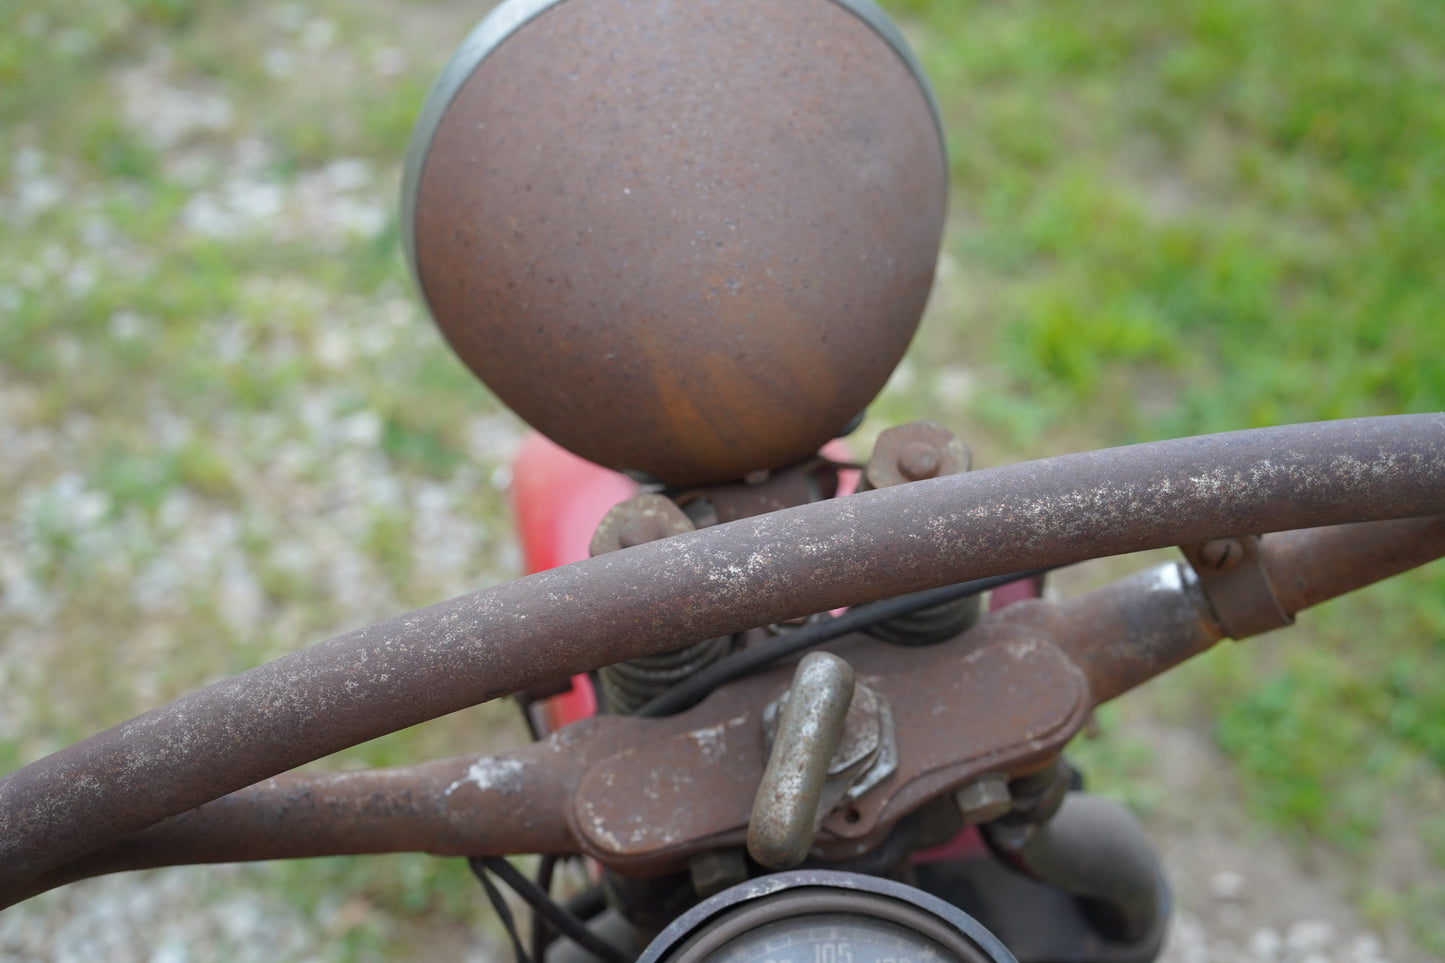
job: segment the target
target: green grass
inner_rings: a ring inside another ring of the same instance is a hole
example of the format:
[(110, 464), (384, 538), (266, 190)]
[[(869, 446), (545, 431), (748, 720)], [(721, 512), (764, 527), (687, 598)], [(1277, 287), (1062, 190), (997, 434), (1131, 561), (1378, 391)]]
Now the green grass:
[[(6, 724), (0, 766), (6, 771), (158, 703), (345, 629), (497, 581), (514, 573), (501, 493), (489, 481), (507, 451), (472, 453), (467, 433), (498, 418), (499, 407), (449, 354), (417, 306), (398, 253), (395, 203), (399, 158), (420, 100), (447, 51), (432, 33), (397, 33), (384, 10), (332, 3), (307, 7), (216, 2), (68, 0), (51, 5), (0, 4), (0, 197), (33, 199), (0, 219), (0, 382), (8, 428), (52, 439), (23, 458), (7, 457), (0, 495), (0, 575), (8, 561), (22, 569), (25, 606), (0, 610), (0, 639), (15, 670), (0, 678)], [(478, 926), (488, 917), (474, 882), (454, 861), (399, 857), (251, 867), (238, 885), (279, 893), (316, 924), (323, 959), (376, 959), (408, 954), (417, 935), (402, 920)], [(518, 736), (514, 709), (504, 705), (466, 713), (354, 749), (327, 765), (390, 765), (486, 749)], [(368, 908), (335, 933), (328, 932), (339, 894)], [(185, 102), (178, 133), (153, 118), (178, 98)], [(353, 223), (326, 220), (347, 204), (362, 212)]]
[[(1426, 1), (1361, 6), (1337, 2), (977, 3), (895, 2), (939, 91), (950, 139), (954, 210), (944, 282), (914, 356), (912, 386), (885, 406), (887, 418), (929, 416), (967, 428), (985, 463), (1031, 454), (1276, 423), (1445, 408), (1445, 121), (1445, 7)], [(1340, 849), (1363, 879), (1382, 876), (1384, 821), (1432, 853), (1435, 881), (1358, 883), (1355, 892), (1375, 923), (1404, 922), (1422, 949), (1445, 954), (1441, 875), (1445, 867), (1429, 803), (1400, 807), (1398, 799), (1434, 800), (1445, 783), (1441, 741), (1445, 728), (1445, 571), (1438, 565), (1304, 617), (1300, 628), (1202, 659), (1160, 688), (1161, 711), (1212, 723), (1259, 821), (1307, 844)], [(1135, 748), (1084, 747), (1108, 787), (1146, 808), (1162, 803), (1128, 788)], [(927, 359), (942, 357), (969, 370), (976, 385), (965, 404), (944, 408)]]
[[(48, 439), (0, 465), (0, 561), (20, 566), (25, 603), (0, 611), (0, 638), (28, 655), (0, 684), (12, 729), (0, 743), (5, 770), (175, 695), (331, 634), (513, 573), (501, 495), (490, 482), (506, 452), (477, 450), (476, 438), (507, 437), (498, 407), (442, 346), (417, 307), (397, 251), (396, 178), (409, 127), (431, 78), (478, 12), (470, 8), (321, 2), (311, 6), (176, 0), (0, 3), (0, 251), (0, 390), (10, 428)], [(1434, 0), (1116, 1), (891, 2), (935, 81), (951, 143), (952, 212), (938, 289), (903, 378), (873, 408), (867, 431), (928, 416), (960, 429), (982, 465), (1094, 446), (1291, 421), (1445, 408), (1445, 7)], [(1259, 821), (1307, 844), (1336, 847), (1360, 869), (1359, 902), (1374, 922), (1410, 926), (1420, 947), (1445, 956), (1445, 887), (1407, 887), (1377, 873), (1382, 825), (1393, 820), (1444, 870), (1445, 825), (1427, 804), (1398, 813), (1395, 799), (1438, 800), (1445, 766), (1445, 573), (1437, 566), (1305, 618), (1299, 629), (1213, 655), (1161, 684), (1157, 711), (1214, 725)], [(479, 901), (456, 867), (389, 858), (247, 870), (248, 885), (275, 887), (314, 913), (353, 893), (396, 917), (476, 922)], [(499, 716), (466, 714), (356, 749), (343, 764), (392, 764), (491, 745)], [(129, 83), (224, 103), (168, 140), (128, 109)], [(1169, 805), (1148, 786), (1149, 760), (1112, 742), (1084, 749), (1100, 783), (1145, 809)], [(333, 959), (366, 959), (398, 950), (402, 930), (380, 922), (345, 931)], [(373, 210), (351, 227), (307, 219), (304, 212), (335, 196)], [(238, 184), (247, 210), (281, 199), (272, 217), (236, 216)], [(12, 201), (22, 184), (39, 200), (20, 213)]]
[[(1437, 4), (1395, 2), (1364, 16), (1350, 5), (1215, 3), (1073, 5), (1054, 3), (957, 3), (895, 4), (917, 23), (920, 53), (940, 89), (951, 146), (956, 224), (949, 246), (969, 282), (981, 281), (953, 323), (952, 343), (989, 358), (996, 373), (986, 413), (990, 426), (1006, 433), (1083, 418), (1095, 433), (1112, 440), (1437, 406), (1445, 395), (1445, 332), (1435, 271), (1445, 199), (1438, 175), (1445, 154), (1445, 80), (1435, 66), (1443, 17)], [(1146, 373), (1153, 391), (1139, 397), (1135, 374)]]

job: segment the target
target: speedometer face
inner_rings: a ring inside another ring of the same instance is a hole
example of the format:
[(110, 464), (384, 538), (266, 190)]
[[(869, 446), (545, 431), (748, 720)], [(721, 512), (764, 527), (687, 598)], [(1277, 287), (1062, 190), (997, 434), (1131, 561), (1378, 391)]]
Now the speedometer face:
[(905, 927), (884, 920), (825, 913), (780, 920), (760, 926), (720, 947), (706, 957), (706, 963), (958, 963), (958, 958), (930, 939)]

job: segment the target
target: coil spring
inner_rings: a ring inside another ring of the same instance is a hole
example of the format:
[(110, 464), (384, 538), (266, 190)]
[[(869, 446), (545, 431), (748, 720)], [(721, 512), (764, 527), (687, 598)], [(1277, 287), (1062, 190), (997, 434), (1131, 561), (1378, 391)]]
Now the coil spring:
[(730, 635), (702, 641), (670, 652), (646, 656), (601, 668), (598, 673), (601, 691), (608, 709), (615, 714), (629, 715), (674, 685), (720, 659), (732, 649), (733, 639)]
[(977, 622), (981, 613), (981, 596), (972, 595), (885, 621), (867, 628), (868, 634), (892, 644), (915, 646), (931, 645), (958, 636)]

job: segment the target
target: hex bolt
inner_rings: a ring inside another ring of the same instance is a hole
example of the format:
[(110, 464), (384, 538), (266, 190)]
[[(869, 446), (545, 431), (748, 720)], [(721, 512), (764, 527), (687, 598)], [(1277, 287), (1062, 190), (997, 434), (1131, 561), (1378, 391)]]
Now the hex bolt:
[(1208, 541), (1199, 549), (1199, 556), (1202, 562), (1213, 569), (1222, 571), (1231, 568), (1243, 559), (1244, 551), (1243, 547), (1238, 540), (1231, 538), (1225, 538)]
[(972, 824), (990, 822), (1007, 814), (1012, 809), (1012, 799), (1008, 786), (1008, 777), (1001, 773), (990, 773), (955, 791), (955, 801), (965, 822)]
[(627, 548), (657, 540), (669, 534), (666, 529), (663, 520), (653, 515), (640, 515), (628, 519), (618, 533), (618, 542), (621, 548)]
[(942, 466), (941, 454), (936, 446), (922, 441), (916, 441), (908, 444), (900, 454), (897, 463), (899, 472), (906, 478), (913, 481), (936, 477)]
[(694, 530), (695, 525), (682, 508), (666, 496), (656, 493), (644, 493), (613, 506), (599, 523), (589, 543), (589, 554), (595, 556)]

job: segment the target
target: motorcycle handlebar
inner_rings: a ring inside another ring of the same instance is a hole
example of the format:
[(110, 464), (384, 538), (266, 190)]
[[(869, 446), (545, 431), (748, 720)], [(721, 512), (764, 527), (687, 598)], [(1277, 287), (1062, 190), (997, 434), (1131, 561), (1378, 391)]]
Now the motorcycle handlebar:
[(333, 639), (193, 693), (0, 779), (0, 906), (27, 897), (40, 879), (57, 868), (170, 817), (324, 755), (406, 726), (577, 672), (757, 625), (988, 575), (1243, 534), (1445, 514), (1445, 414), (1422, 414), (1256, 429), (1057, 457), (858, 494), (640, 545), (461, 597)]

